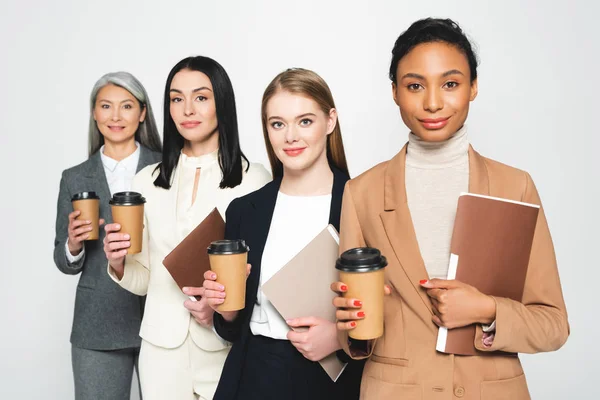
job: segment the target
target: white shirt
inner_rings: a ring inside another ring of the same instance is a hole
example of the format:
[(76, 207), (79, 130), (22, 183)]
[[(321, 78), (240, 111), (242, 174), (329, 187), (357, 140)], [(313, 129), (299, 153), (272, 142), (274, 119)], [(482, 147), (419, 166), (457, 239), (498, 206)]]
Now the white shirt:
[[(140, 144), (136, 141), (136, 150), (130, 155), (120, 161), (115, 160), (109, 157), (104, 154), (104, 144), (100, 150), (100, 155), (111, 196), (115, 193), (125, 191), (129, 191), (138, 166), (140, 155)], [(68, 247), (68, 238), (65, 245), (67, 260), (71, 263), (75, 263), (82, 259), (85, 253), (85, 245), (80, 253), (75, 256), (72, 255)]]
[[(267, 281), (284, 266), (327, 226), (330, 212), (331, 194), (319, 196), (289, 196), (279, 191), (269, 232), (261, 260), (261, 268), (260, 285), (250, 323), (251, 332), (255, 335), (260, 335), (277, 339), (287, 339), (287, 334), (290, 329), (283, 318), (263, 293), (261, 287)], [(290, 293), (294, 293), (294, 288), (290, 288)]]

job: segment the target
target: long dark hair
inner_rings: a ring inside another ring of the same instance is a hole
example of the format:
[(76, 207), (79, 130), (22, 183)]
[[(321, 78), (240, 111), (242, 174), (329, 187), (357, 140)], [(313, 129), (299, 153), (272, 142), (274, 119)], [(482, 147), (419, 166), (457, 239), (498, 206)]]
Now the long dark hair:
[[(319, 75), (312, 71), (300, 68), (290, 68), (277, 75), (266, 88), (263, 94), (261, 112), (263, 133), (265, 144), (271, 167), (272, 173), (274, 179), (283, 177), (283, 164), (277, 157), (271, 144), (268, 135), (266, 110), (268, 103), (273, 96), (280, 91), (284, 91), (305, 96), (315, 101), (324, 113), (328, 115), (330, 110), (336, 107), (330, 88), (327, 84)], [(339, 118), (332, 133), (328, 135), (326, 147), (328, 161), (331, 166), (340, 170), (349, 176), (346, 158), (342, 138)]]
[(234, 91), (232, 84), (224, 68), (218, 62), (208, 57), (196, 56), (183, 59), (173, 67), (168, 76), (165, 87), (164, 98), (164, 121), (162, 162), (156, 167), (160, 172), (154, 182), (155, 186), (170, 189), (172, 176), (178, 162), (185, 139), (180, 135), (170, 114), (170, 89), (173, 78), (179, 71), (184, 70), (198, 71), (204, 73), (210, 79), (213, 89), (218, 125), (219, 157), (219, 163), (222, 174), (222, 178), (219, 188), (233, 188), (241, 183), (243, 171), (242, 158), (249, 164), (240, 147)]

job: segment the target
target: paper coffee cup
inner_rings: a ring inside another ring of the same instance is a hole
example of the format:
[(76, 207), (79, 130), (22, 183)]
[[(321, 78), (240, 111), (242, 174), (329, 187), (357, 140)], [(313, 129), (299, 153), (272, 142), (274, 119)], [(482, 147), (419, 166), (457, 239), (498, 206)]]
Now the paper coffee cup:
[(120, 233), (125, 233), (130, 235), (130, 246), (126, 254), (133, 254), (140, 253), (142, 249), (143, 231), (144, 209), (145, 198), (139, 193), (130, 191), (128, 192), (121, 192), (115, 193), (109, 203), (111, 207), (113, 222), (121, 225)]
[(343, 297), (357, 299), (363, 303), (361, 309), (365, 314), (365, 318), (357, 321), (356, 327), (348, 331), (349, 337), (359, 340), (368, 340), (375, 339), (383, 335), (384, 314), (383, 310), (384, 300), (384, 273), (387, 262), (386, 258), (375, 248), (364, 247), (351, 249), (343, 253), (336, 262), (336, 267), (339, 271), (340, 281), (347, 285), (348, 291), (343, 293)]
[(225, 287), (226, 297), (223, 303), (217, 307), (218, 311), (235, 311), (243, 309), (245, 305), (246, 284), (247, 256), (249, 249), (246, 245), (244, 240), (219, 240), (211, 243), (207, 250), (210, 262), (211, 270), (215, 272), (217, 276), (217, 282), (221, 284)]
[(87, 220), (91, 221), (92, 231), (89, 232), (89, 236), (85, 241), (95, 240), (99, 239), (99, 197), (95, 192), (92, 191), (88, 192), (81, 192), (73, 195), (71, 199), (74, 211), (80, 211), (80, 215), (75, 220)]

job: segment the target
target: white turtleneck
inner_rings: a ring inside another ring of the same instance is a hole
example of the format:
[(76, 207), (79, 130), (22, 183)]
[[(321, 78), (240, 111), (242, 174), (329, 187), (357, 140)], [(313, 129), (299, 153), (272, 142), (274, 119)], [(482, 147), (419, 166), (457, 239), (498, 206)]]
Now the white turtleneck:
[(419, 248), (430, 279), (434, 278), (447, 279), (451, 240), (458, 199), (461, 192), (468, 192), (469, 178), (469, 165), (467, 128), (463, 127), (449, 139), (443, 142), (425, 142), (410, 132), (406, 160), (406, 172), (405, 176), (408, 207), (410, 211)]

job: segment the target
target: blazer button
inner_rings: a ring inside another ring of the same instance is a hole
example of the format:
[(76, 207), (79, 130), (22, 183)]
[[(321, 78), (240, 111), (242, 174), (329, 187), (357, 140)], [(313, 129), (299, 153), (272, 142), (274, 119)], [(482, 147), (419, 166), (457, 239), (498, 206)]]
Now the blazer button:
[(459, 386), (455, 388), (454, 393), (455, 396), (461, 398), (465, 395), (465, 391), (464, 387), (460, 386)]

